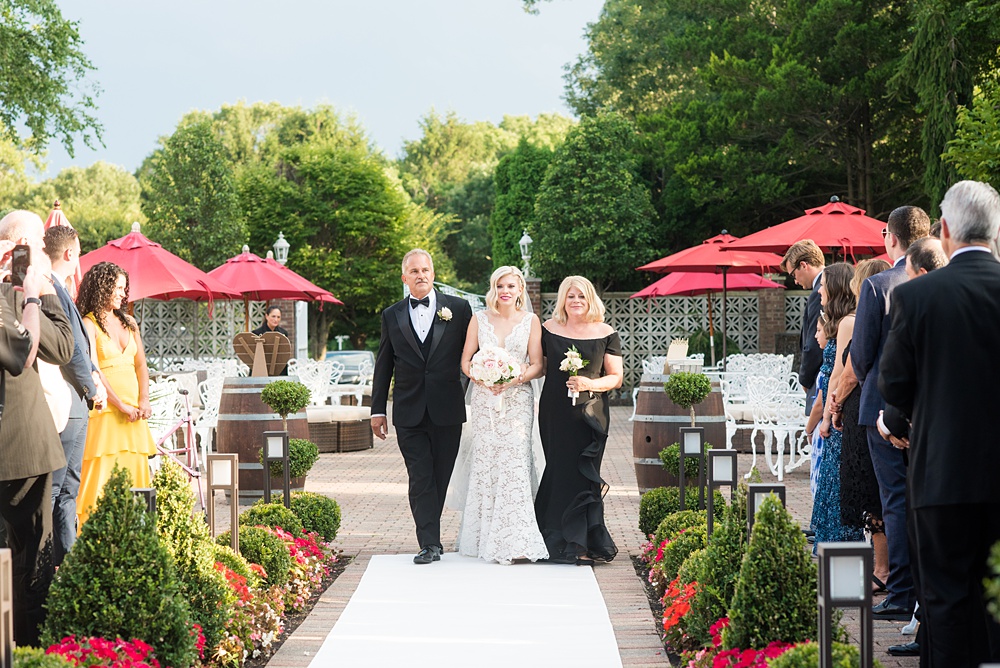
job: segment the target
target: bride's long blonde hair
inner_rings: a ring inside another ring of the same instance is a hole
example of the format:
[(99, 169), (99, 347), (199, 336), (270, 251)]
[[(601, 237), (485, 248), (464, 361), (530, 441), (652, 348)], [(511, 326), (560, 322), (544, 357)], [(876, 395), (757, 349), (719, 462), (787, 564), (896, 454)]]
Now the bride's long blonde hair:
[(499, 280), (508, 275), (514, 275), (520, 287), (521, 293), (517, 298), (515, 304), (516, 310), (526, 310), (527, 297), (526, 284), (524, 277), (520, 269), (514, 266), (501, 266), (492, 273), (490, 279), (490, 286), (485, 298), (486, 305), (493, 313), (499, 313), (499, 297), (497, 287)]

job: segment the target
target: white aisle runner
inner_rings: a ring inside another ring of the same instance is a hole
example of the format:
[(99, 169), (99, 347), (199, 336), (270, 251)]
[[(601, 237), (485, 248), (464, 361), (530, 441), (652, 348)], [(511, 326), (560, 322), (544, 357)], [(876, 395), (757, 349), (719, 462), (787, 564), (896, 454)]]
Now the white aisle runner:
[(524, 668), (535, 666), (560, 666), (614, 668), (622, 665), (607, 609), (591, 568), (543, 564), (497, 565), (447, 552), (440, 562), (419, 566), (412, 563), (412, 555), (373, 556), (357, 588), (309, 668), (341, 666), (433, 666), (437, 668), (493, 666)]

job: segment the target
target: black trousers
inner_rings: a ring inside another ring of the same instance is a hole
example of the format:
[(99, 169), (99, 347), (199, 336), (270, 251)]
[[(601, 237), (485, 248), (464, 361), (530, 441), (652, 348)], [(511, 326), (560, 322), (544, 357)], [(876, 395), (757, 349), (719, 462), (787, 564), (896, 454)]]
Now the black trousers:
[(1000, 503), (987, 504), (962, 504), (916, 508), (912, 512), (915, 523), (921, 602), (921, 624), (926, 627), (926, 636), (928, 665), (934, 668), (977, 668), (982, 663), (1000, 660), (1000, 626), (987, 611), (982, 581), (987, 575), (987, 560), (991, 546), (1000, 539)]
[(409, 482), (408, 493), (410, 506), (415, 525), (418, 544), (422, 548), (433, 546), (442, 547), (440, 535), (440, 522), (449, 483), (458, 453), (461, 436), (462, 425), (439, 426), (432, 424), (427, 414), (416, 427), (396, 427), (397, 439), (407, 470)]
[(6, 532), (7, 545), (12, 552), (13, 606), (14, 639), (18, 646), (39, 646), (40, 629), (45, 619), (44, 606), (53, 577), (52, 548), (52, 504), (51, 493), (52, 477), (51, 473), (30, 478), (0, 481), (0, 512)]

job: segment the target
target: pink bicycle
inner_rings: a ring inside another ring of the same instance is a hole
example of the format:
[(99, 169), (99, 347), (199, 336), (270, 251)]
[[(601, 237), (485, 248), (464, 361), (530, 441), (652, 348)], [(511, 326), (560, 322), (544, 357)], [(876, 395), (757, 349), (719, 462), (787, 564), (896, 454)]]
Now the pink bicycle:
[[(155, 443), (159, 454), (168, 457), (183, 469), (189, 478), (196, 481), (200, 506), (204, 510), (206, 506), (201, 481), (201, 468), (195, 440), (193, 419), (188, 389), (176, 389), (184, 398), (184, 411), (176, 423), (169, 427)], [(181, 447), (171, 448), (166, 445), (169, 439), (173, 439), (175, 446), (180, 439)], [(181, 438), (177, 439), (175, 435), (181, 430)]]

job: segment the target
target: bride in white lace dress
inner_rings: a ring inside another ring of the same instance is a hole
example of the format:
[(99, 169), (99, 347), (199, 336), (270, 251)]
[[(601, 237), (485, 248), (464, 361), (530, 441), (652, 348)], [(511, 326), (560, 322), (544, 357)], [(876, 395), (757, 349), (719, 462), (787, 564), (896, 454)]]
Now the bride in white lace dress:
[(466, 490), (458, 541), (458, 553), (507, 564), (516, 559), (538, 560), (549, 556), (536, 522), (532, 494), (537, 488), (537, 471), (533, 471), (533, 433), (535, 421), (535, 399), (530, 381), (542, 373), (541, 329), (539, 320), (529, 309), (523, 274), (515, 267), (499, 267), (491, 277), (491, 287), (486, 297), (487, 309), (478, 313), (470, 323), (462, 361), (463, 372), (469, 375), (471, 359), (478, 350), (493, 347), (504, 347), (522, 366), (522, 374), (511, 383), (491, 388), (473, 381), (469, 421), (464, 428), (463, 453), (468, 474), (457, 470), (456, 486)]

